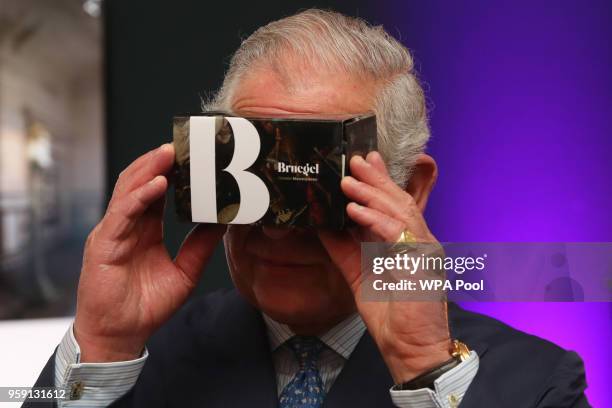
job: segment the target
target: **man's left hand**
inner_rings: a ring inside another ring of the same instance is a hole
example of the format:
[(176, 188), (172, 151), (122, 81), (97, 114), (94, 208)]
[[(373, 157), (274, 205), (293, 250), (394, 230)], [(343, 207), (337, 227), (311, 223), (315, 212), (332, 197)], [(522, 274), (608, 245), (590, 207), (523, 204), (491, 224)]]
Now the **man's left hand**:
[(429, 230), (421, 212), (410, 194), (393, 182), (379, 153), (371, 151), (366, 158), (355, 156), (350, 161), (351, 176), (344, 177), (341, 184), (344, 193), (351, 201), (347, 207), (348, 216), (358, 224), (356, 234), (348, 231), (338, 232), (321, 231), (318, 235), (333, 261), (341, 271), (352, 290), (357, 308), (385, 361), (396, 384), (406, 382), (450, 359), (451, 342), (449, 333), (446, 302), (427, 301), (366, 301), (361, 298), (361, 247), (360, 237), (368, 236), (370, 240), (394, 243), (405, 229), (410, 232), (418, 242), (437, 243), (436, 239)]

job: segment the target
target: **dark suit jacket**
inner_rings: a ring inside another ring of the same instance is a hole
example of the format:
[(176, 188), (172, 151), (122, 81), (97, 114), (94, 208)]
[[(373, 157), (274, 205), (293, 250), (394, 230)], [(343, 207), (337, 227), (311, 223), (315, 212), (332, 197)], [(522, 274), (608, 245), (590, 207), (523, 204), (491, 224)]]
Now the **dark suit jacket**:
[[(259, 312), (244, 301), (235, 290), (214, 293), (195, 300), (186, 306), (154, 335), (148, 345), (150, 355), (134, 388), (112, 406), (117, 407), (179, 407), (183, 408), (244, 407), (277, 407), (277, 391), (270, 349), (264, 324)], [(582, 407), (589, 407), (583, 392), (586, 387), (583, 364), (576, 353), (566, 351), (544, 340), (515, 330), (494, 319), (464, 310), (455, 305), (449, 305), (449, 316), (452, 336), (462, 340), (479, 354), (480, 367), (461, 404), (461, 408)], [(326, 397), (324, 407), (392, 407), (389, 390), (393, 382), (380, 354), (367, 330)], [(52, 355), (35, 386), (53, 386), (54, 357)], [(26, 402), (24, 407), (45, 407)]]

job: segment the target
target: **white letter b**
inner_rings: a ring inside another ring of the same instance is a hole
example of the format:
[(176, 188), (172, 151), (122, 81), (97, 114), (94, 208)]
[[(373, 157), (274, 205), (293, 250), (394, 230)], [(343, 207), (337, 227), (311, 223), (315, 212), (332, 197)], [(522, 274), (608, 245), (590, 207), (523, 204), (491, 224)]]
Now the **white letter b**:
[[(240, 203), (238, 213), (230, 224), (248, 224), (258, 221), (268, 210), (270, 198), (268, 189), (263, 181), (254, 174), (244, 170), (253, 165), (260, 151), (260, 139), (257, 131), (251, 122), (243, 118), (227, 117), (234, 137), (234, 154), (230, 163), (224, 170), (233, 176), (238, 186), (240, 193)], [(191, 188), (192, 222), (200, 222), (217, 223), (215, 156), (215, 117), (195, 116), (190, 118), (190, 166)]]

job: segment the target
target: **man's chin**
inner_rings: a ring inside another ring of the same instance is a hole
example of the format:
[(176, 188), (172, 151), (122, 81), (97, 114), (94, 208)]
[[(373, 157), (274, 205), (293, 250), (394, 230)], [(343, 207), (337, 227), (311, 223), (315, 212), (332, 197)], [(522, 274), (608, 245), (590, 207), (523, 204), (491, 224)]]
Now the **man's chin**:
[(286, 324), (290, 326), (319, 325), (328, 320), (333, 318), (332, 314), (337, 311), (330, 310), (331, 303), (328, 295), (316, 290), (309, 291), (302, 288), (293, 288), (289, 286), (284, 286), (275, 290), (268, 285), (262, 290), (258, 290), (255, 286), (254, 291), (256, 305), (261, 311), (277, 322)]

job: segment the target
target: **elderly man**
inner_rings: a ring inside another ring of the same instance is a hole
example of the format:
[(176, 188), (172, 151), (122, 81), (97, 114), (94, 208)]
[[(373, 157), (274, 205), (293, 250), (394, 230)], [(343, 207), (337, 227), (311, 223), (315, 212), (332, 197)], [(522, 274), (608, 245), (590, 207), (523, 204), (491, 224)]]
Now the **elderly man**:
[[(175, 260), (170, 258), (162, 240), (162, 218), (168, 173), (173, 164), (173, 145), (164, 145), (134, 161), (120, 176), (105, 216), (89, 236), (84, 255), (75, 320), (36, 385), (67, 387), (71, 396), (59, 406), (176, 407), (458, 407), (586, 407), (584, 370), (578, 356), (539, 339), (516, 331), (496, 321), (441, 302), (365, 302), (360, 297), (360, 235), (395, 243), (404, 232), (423, 242), (436, 242), (422, 215), (437, 174), (436, 162), (423, 152), (429, 136), (423, 93), (414, 75), (409, 52), (381, 28), (330, 11), (311, 10), (265, 25), (244, 41), (232, 60), (221, 90), (205, 108), (226, 110), (242, 116), (269, 116), (293, 114), (359, 114), (372, 111), (377, 115), (379, 151), (350, 160), (352, 176), (343, 178), (341, 188), (351, 202), (345, 210), (358, 227), (352, 232), (338, 232), (245, 226), (198, 225), (185, 240)], [(214, 247), (223, 236), (229, 267), (236, 289), (205, 296), (183, 307)]]

